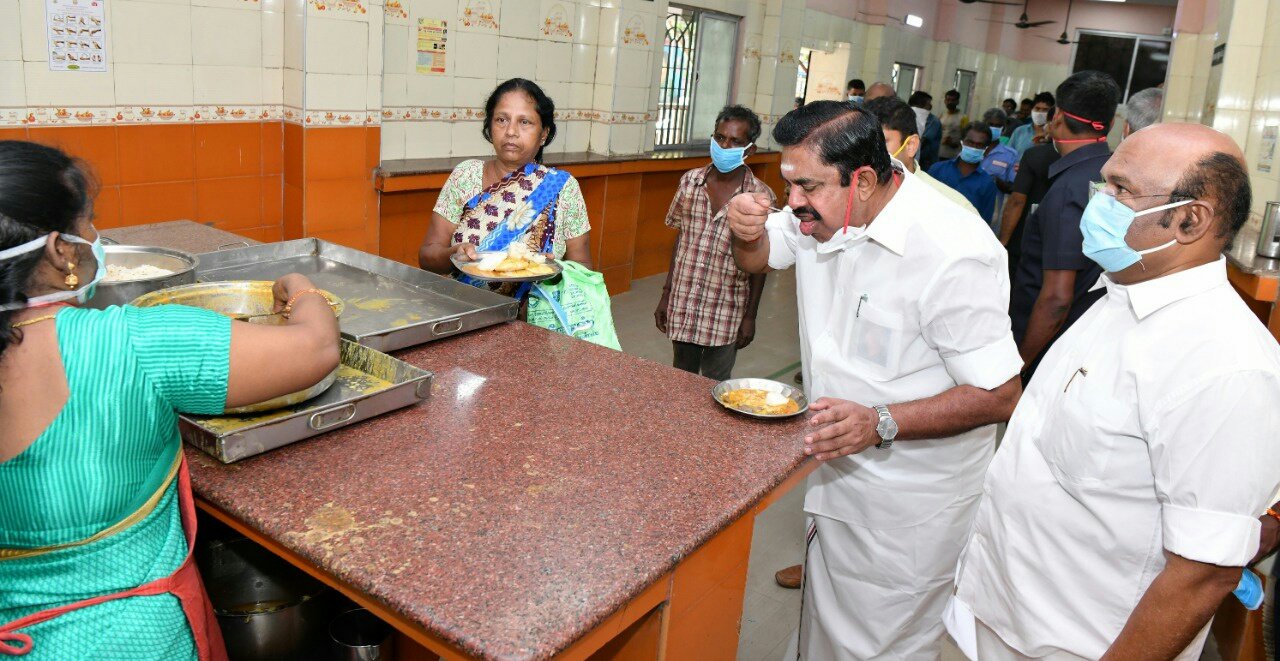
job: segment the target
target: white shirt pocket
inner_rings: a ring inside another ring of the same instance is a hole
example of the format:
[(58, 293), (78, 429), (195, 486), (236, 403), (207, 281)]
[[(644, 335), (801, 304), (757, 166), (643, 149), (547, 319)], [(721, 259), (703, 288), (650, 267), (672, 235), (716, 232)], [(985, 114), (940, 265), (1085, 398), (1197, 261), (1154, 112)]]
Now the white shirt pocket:
[(1081, 485), (1094, 486), (1101, 485), (1119, 439), (1131, 435), (1136, 425), (1134, 405), (1122, 397), (1117, 397), (1118, 390), (1110, 383), (1103, 383), (1102, 375), (1096, 375), (1090, 380), (1088, 366), (1082, 366), (1066, 376), (1057, 400), (1046, 412), (1045, 426), (1039, 435), (1037, 443), (1053, 471), (1058, 477)]
[(866, 377), (872, 380), (890, 380), (898, 376), (905, 339), (905, 326), (901, 312), (885, 308), (871, 301), (869, 297), (865, 295), (851, 306), (850, 314), (836, 323), (843, 322), (842, 327), (833, 329), (833, 334), (842, 353), (865, 368)]

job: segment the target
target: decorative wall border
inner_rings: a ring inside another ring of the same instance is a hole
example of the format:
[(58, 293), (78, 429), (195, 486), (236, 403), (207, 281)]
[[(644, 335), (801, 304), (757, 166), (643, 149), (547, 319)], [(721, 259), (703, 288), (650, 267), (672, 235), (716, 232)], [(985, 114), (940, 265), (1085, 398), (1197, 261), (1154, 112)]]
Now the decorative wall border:
[(382, 113), (376, 110), (366, 111), (304, 109), (281, 105), (200, 105), (192, 106), (31, 107), (21, 108), (0, 108), (0, 128), (14, 128), (38, 126), (162, 125), (166, 124), (271, 121), (284, 121), (305, 126), (355, 126), (376, 125), (381, 123)]
[[(479, 121), (483, 119), (483, 108), (473, 107), (396, 106), (382, 108), (381, 121), (414, 122), (436, 122)], [(556, 121), (588, 121), (610, 124), (642, 124), (656, 120), (656, 114), (651, 112), (639, 113), (610, 112), (582, 109), (557, 109), (554, 114)]]

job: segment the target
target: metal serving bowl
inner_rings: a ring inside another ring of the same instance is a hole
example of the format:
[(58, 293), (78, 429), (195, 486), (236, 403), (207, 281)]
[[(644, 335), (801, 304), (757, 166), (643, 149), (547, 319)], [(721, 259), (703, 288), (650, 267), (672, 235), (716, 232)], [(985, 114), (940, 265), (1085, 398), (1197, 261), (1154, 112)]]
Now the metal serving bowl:
[[(807, 412), (809, 404), (806, 395), (801, 389), (773, 380), (757, 378), (738, 378), (724, 381), (717, 384), (712, 390), (712, 395), (716, 402), (725, 408), (739, 414), (760, 419), (783, 419), (797, 416)], [(721, 398), (726, 394), (737, 389), (754, 389), (778, 393), (792, 400), (800, 406), (799, 410), (793, 413), (772, 415), (751, 412), (738, 409), (726, 405)]]
[[(226, 281), (185, 285), (151, 292), (134, 299), (131, 304), (138, 307), (150, 307), (168, 304), (186, 305), (210, 310), (233, 317), (257, 317), (271, 314), (274, 303), (272, 291), (273, 282), (268, 281)], [(338, 370), (336, 369), (312, 387), (255, 404), (226, 410), (227, 415), (262, 412), (295, 405), (319, 395), (328, 389), (335, 382)], [(330, 292), (323, 293), (339, 317), (345, 307), (342, 300)], [(279, 323), (283, 321), (280, 317), (260, 317), (258, 321), (269, 323)]]
[(158, 247), (127, 245), (104, 245), (107, 266), (135, 267), (148, 265), (167, 270), (172, 273), (155, 277), (122, 281), (103, 281), (98, 284), (93, 298), (87, 303), (87, 307), (102, 309), (112, 305), (124, 305), (149, 292), (195, 282), (195, 271), (199, 263), (198, 256), (186, 252)]

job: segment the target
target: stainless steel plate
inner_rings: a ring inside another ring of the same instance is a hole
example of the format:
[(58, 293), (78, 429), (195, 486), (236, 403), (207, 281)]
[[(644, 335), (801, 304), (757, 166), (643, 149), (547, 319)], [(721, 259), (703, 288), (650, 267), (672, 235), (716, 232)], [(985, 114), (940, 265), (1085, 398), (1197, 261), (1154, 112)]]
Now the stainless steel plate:
[[(546, 265), (554, 269), (552, 273), (537, 276), (515, 277), (493, 277), (484, 275), (464, 269), (464, 267), (477, 263), (468, 260), (456, 254), (450, 257), (453, 265), (461, 272), (476, 279), (491, 282), (512, 282), (516, 283), (525, 282), (540, 282), (557, 277), (563, 270), (562, 266), (554, 260), (549, 260)], [(480, 252), (480, 255), (492, 254)]]
[[(712, 390), (712, 395), (716, 402), (725, 408), (739, 414), (760, 419), (782, 419), (794, 417), (803, 414), (808, 410), (809, 403), (805, 394), (801, 389), (779, 382), (767, 379), (755, 378), (738, 378), (724, 381), (717, 384)], [(721, 398), (726, 394), (737, 389), (754, 389), (778, 393), (799, 404), (800, 409), (794, 413), (777, 415), (770, 415), (751, 412), (738, 409), (726, 405)]]

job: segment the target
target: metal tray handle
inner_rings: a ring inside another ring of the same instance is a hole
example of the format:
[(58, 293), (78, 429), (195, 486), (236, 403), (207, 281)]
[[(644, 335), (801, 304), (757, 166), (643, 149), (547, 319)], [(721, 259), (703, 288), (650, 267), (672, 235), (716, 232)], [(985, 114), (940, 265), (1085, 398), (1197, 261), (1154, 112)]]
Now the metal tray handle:
[(437, 337), (456, 333), (462, 330), (463, 322), (461, 318), (439, 321), (432, 325), (431, 330), (433, 336)]
[(216, 248), (215, 251), (221, 251), (237, 247), (252, 247), (247, 241), (236, 241), (230, 243), (224, 244)]
[[(307, 424), (312, 430), (319, 431), (340, 425), (349, 421), (356, 415), (357, 409), (357, 403), (353, 402), (341, 406), (317, 412), (311, 415)], [(332, 419), (326, 421), (325, 417), (334, 413), (339, 413), (341, 414)]]

